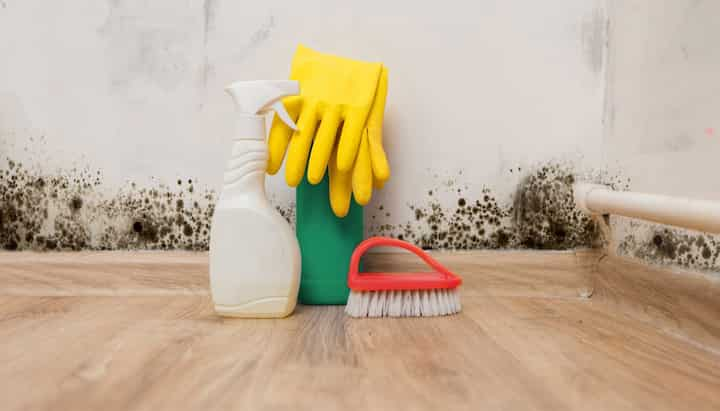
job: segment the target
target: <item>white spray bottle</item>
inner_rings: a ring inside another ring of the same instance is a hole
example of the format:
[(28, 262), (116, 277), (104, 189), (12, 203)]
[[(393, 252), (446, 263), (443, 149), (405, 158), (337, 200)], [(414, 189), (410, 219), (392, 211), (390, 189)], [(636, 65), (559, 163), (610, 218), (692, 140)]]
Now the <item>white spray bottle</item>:
[(298, 129), (282, 105), (281, 98), (299, 94), (299, 84), (295, 81), (238, 81), (227, 86), (226, 91), (234, 98), (237, 114), (235, 134), (233, 140), (232, 153), (225, 170), (223, 187), (213, 215), (210, 238), (210, 285), (216, 313), (223, 316), (262, 318), (278, 318), (287, 316), (292, 312), (296, 304), (300, 278), (301, 259), (297, 239), (289, 224), (269, 202), (265, 192), (265, 175), (267, 163), (267, 153), (265, 113), (272, 110), (291, 128)]

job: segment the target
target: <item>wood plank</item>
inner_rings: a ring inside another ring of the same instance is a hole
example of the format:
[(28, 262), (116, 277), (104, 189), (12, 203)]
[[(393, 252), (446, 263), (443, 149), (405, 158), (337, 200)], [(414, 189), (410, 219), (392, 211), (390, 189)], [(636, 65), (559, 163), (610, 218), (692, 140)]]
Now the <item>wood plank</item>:
[(0, 295), (69, 296), (84, 295), (88, 296), (189, 295), (208, 295), (208, 253), (178, 252), (133, 252), (113, 251), (111, 252), (48, 252), (44, 253), (32, 252), (0, 252)]
[(0, 351), (3, 409), (340, 409), (527, 409), (550, 410), (577, 409), (680, 409), (691, 403), (694, 409), (717, 409), (720, 405), (720, 357), (661, 334), (651, 326), (608, 313), (591, 301), (517, 297), (466, 297), (464, 313), (449, 318), (366, 320), (347, 319), (339, 307), (302, 307), (288, 320), (225, 320), (214, 317), (206, 297), (185, 296), (157, 297), (1, 297)]
[[(78, 252), (38, 253), (34, 252), (12, 253), (0, 252), (0, 295), (72, 296), (77, 295), (95, 296), (110, 295), (179, 295), (183, 294), (206, 295), (208, 286), (208, 253), (176, 252)], [(465, 252), (432, 252), (432, 256), (464, 278), (463, 290), (469, 295), (494, 295), (556, 297), (575, 298), (586, 293), (590, 286), (590, 269), (585, 265), (597, 258), (597, 253), (588, 249), (574, 252), (500, 251), (477, 250)], [(367, 271), (426, 271), (427, 267), (418, 258), (406, 253), (372, 253), (364, 260)]]
[(335, 409), (342, 408), (402, 409), (474, 409), (478, 403), (512, 409), (566, 409), (560, 399), (546, 396), (543, 382), (526, 375), (522, 364), (508, 355), (465, 316), (442, 319), (351, 320), (344, 316), (341, 307), (303, 307), (288, 320), (218, 320), (201, 297), (174, 297), (3, 297), (2, 306), (33, 314), (2, 319), (1, 361), (6, 365), (2, 370), (4, 409), (229, 409)]
[[(717, 327), (717, 283), (703, 276), (688, 277), (622, 260), (602, 259), (595, 253), (482, 252), (442, 254), (437, 257), (466, 278), (461, 290), (464, 309), (459, 315), (441, 318), (371, 319), (360, 320), (345, 318), (341, 307), (299, 307), (291, 317), (281, 320), (220, 319), (214, 315), (207, 290), (207, 255), (192, 253), (0, 253), (0, 399), (0, 409), (101, 409), (105, 410), (278, 409), (414, 409), (604, 410), (609, 409), (720, 409), (720, 345)], [(374, 254), (367, 264), (372, 269), (413, 270), (421, 268), (414, 259), (399, 255)], [(590, 286), (596, 287), (591, 299), (579, 297)]]
[[(463, 289), (468, 296), (524, 296), (574, 298), (587, 295), (591, 287), (592, 264), (599, 260), (599, 253), (595, 250), (559, 251), (544, 252), (520, 250), (506, 251), (474, 250), (472, 251), (440, 252), (430, 253), (433, 257), (464, 278)], [(426, 271), (427, 267), (416, 257), (408, 253), (373, 253), (365, 264), (366, 271), (386, 271), (390, 272), (405, 271)]]
[(466, 313), (528, 368), (528, 372), (547, 382), (556, 395), (562, 395), (575, 409), (594, 410), (678, 409), (709, 410), (720, 409), (720, 357), (676, 338), (670, 338), (651, 324), (641, 323), (616, 312), (608, 311), (604, 302), (514, 298), (487, 298), (465, 307)]
[(713, 351), (720, 354), (720, 276), (712, 274), (692, 272), (675, 268), (646, 265), (628, 258), (615, 256), (603, 259), (598, 266), (598, 271), (595, 277), (595, 298), (606, 302), (609, 308), (660, 328), (668, 334)]

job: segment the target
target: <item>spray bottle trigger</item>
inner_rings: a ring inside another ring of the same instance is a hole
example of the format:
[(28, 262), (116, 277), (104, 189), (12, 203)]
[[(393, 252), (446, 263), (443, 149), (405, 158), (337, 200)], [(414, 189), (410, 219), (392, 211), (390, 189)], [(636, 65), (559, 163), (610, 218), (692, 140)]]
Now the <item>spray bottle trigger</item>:
[(286, 109), (281, 100), (278, 100), (271, 105), (271, 107), (276, 113), (281, 120), (292, 129), (297, 131), (298, 127), (292, 119)]

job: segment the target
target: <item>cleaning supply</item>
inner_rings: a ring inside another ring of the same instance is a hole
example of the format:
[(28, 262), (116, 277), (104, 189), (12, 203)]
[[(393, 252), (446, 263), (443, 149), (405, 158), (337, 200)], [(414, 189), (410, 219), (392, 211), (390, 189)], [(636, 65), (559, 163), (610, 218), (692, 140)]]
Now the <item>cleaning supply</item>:
[(355, 199), (359, 204), (366, 205), (371, 199), (373, 187), (382, 188), (390, 176), (390, 169), (383, 146), (382, 129), (388, 84), (388, 71), (383, 67), (374, 102), (369, 115), (363, 135), (353, 171), (352, 182), (352, 189)]
[[(462, 280), (443, 266), (418, 247), (400, 240), (383, 237), (372, 237), (362, 242), (353, 253), (348, 273), (348, 285), (351, 290), (345, 311), (351, 317), (422, 317), (454, 314), (461, 310), (458, 288)], [(361, 258), (371, 247), (384, 246), (401, 248), (411, 252), (419, 257), (436, 272), (420, 273), (359, 273), (359, 264)]]
[[(343, 217), (348, 213), (350, 205), (350, 193), (354, 192), (356, 201), (361, 205), (365, 205), (370, 201), (373, 181), (380, 187), (389, 177), (390, 171), (382, 143), (381, 131), (387, 90), (387, 69), (380, 63), (364, 62), (317, 52), (301, 45), (293, 58), (290, 78), (302, 82), (301, 96), (289, 98), (284, 101), (292, 118), (297, 120), (300, 130), (293, 132), (279, 118), (274, 121), (269, 138), (269, 153), (268, 174), (275, 174), (279, 169), (286, 154), (286, 182), (293, 187), (298, 186), (303, 179), (307, 167), (307, 178), (310, 184), (318, 184), (323, 180), (327, 169), (331, 170), (329, 195), (332, 209), (336, 216)], [(341, 124), (340, 138), (336, 139)]]
[(340, 219), (335, 216), (327, 200), (330, 187), (327, 175), (320, 184), (312, 185), (305, 179), (296, 189), (296, 233), (300, 244), (302, 263), (302, 272), (299, 299), (302, 304), (345, 305), (349, 292), (346, 280), (347, 267), (354, 249), (363, 239), (364, 234), (363, 219), (363, 208), (353, 201), (346, 216)]
[(382, 142), (382, 126), (388, 79), (387, 70), (381, 63), (368, 63), (317, 52), (301, 45), (293, 58), (291, 78), (301, 82), (301, 95), (283, 99), (292, 119), (297, 119), (300, 130), (294, 132), (278, 118), (274, 120), (269, 137), (269, 153), (268, 174), (274, 174), (279, 170), (287, 151), (286, 180), (290, 186), (296, 186), (296, 230), (302, 257), (302, 272), (299, 299), (303, 304), (345, 304), (349, 292), (345, 277), (352, 252), (363, 239), (363, 211), (361, 207), (370, 201), (373, 186), (380, 188), (391, 175)]
[(279, 118), (291, 128), (297, 127), (283, 106), (280, 98), (299, 94), (299, 84), (295, 81), (241, 81), (230, 84), (225, 90), (234, 98), (237, 115), (231, 155), (225, 170), (223, 187), (214, 211), (210, 237), (210, 281), (212, 297), (216, 312), (223, 316), (246, 317), (285, 317), (292, 312), (296, 304), (300, 278), (300, 256), (299, 245), (289, 224), (269, 202), (265, 193), (265, 175), (268, 153), (266, 141), (265, 113), (273, 109)]

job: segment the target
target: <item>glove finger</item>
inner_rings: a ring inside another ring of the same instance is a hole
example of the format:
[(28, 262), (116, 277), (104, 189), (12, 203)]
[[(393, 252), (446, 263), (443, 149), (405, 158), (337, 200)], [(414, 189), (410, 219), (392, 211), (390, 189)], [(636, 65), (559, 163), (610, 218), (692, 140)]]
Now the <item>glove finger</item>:
[[(275, 114), (268, 138), (268, 158), (267, 173), (273, 175), (277, 173), (281, 166), (286, 153), (287, 146), (294, 131), (283, 122)], [(290, 97), (283, 100), (285, 106), (293, 121), (296, 121), (300, 110), (302, 101), (300, 97)]]
[(375, 178), (373, 178), (373, 187), (379, 190), (383, 188), (385, 184), (385, 181), (382, 181)]
[(367, 124), (368, 128), (382, 128), (382, 122), (383, 124), (385, 106), (388, 89), (388, 71), (383, 65), (382, 69), (373, 101), (368, 115)]
[(317, 124), (317, 113), (315, 105), (311, 104), (306, 104), (303, 108), (297, 123), (298, 129), (293, 135), (289, 143), (286, 166), (286, 181), (290, 187), (296, 187), (302, 180)]
[(367, 131), (367, 129), (363, 134), (358, 153), (352, 173), (352, 185), (354, 197), (357, 203), (364, 206), (369, 202), (372, 196), (372, 189), (373, 177)]
[(338, 147), (337, 167), (341, 171), (350, 171), (356, 157), (367, 117), (367, 110), (352, 108), (346, 114)]
[(389, 179), (390, 175), (390, 169), (385, 151), (382, 144), (382, 132), (380, 128), (375, 129), (368, 129), (368, 138), (369, 154), (371, 161), (373, 175), (374, 175), (376, 179), (383, 182)]
[(323, 178), (325, 174), (330, 156), (333, 149), (341, 120), (339, 107), (335, 106), (330, 106), (322, 115), (322, 120), (319, 127), (313, 144), (308, 167), (308, 181), (312, 184), (318, 184)]
[(348, 214), (350, 206), (352, 188), (351, 185), (351, 172), (341, 172), (337, 167), (337, 150), (333, 150), (330, 159), (328, 167), (329, 179), (329, 193), (331, 209), (337, 217), (342, 218)]
[(383, 182), (390, 178), (390, 170), (386, 154), (382, 144), (383, 140), (382, 128), (384, 116), (384, 112), (388, 89), (388, 70), (383, 66), (379, 80), (374, 100), (368, 116), (367, 125), (369, 134), (370, 152), (372, 163), (373, 173), (376, 179)]

